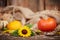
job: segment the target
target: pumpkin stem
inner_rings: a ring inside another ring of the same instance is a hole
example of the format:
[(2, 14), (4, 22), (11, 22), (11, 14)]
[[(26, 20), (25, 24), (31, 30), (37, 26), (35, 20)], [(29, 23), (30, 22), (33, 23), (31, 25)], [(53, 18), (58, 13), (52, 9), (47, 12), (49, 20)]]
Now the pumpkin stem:
[(42, 16), (44, 17), (40, 17), (40, 19), (45, 19), (46, 20), (50, 17), (46, 16)]

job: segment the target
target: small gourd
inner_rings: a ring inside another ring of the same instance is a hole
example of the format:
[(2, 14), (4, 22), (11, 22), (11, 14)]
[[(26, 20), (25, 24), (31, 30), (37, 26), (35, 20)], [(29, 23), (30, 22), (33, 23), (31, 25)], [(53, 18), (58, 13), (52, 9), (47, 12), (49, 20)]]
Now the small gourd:
[(4, 26), (5, 28), (8, 23), (8, 21), (1, 21), (0, 19), (0, 28), (1, 30)]

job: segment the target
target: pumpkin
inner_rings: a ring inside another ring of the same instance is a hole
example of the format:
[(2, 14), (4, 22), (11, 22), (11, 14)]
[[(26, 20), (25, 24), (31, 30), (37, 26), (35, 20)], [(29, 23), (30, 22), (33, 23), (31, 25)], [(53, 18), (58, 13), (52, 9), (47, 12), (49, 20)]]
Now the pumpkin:
[(4, 28), (4, 26), (5, 28), (8, 23), (8, 21), (1, 21), (0, 19), (0, 29)]
[(17, 30), (21, 28), (22, 26), (21, 22), (16, 20), (14, 20), (10, 22), (7, 24), (7, 29), (12, 30)]
[(54, 18), (50, 18), (46, 19), (40, 18), (42, 19), (38, 21), (38, 29), (44, 32), (48, 32), (52, 31), (56, 28), (57, 24), (55, 19)]

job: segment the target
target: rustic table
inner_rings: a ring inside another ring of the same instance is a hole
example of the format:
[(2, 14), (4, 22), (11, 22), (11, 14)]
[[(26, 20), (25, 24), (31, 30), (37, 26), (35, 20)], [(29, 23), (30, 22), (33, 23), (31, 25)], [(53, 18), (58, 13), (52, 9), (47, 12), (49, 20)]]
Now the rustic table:
[(7, 35), (3, 34), (5, 35), (0, 34), (0, 40), (60, 40), (60, 36), (51, 36), (39, 35), (26, 38), (20, 37), (16, 37)]

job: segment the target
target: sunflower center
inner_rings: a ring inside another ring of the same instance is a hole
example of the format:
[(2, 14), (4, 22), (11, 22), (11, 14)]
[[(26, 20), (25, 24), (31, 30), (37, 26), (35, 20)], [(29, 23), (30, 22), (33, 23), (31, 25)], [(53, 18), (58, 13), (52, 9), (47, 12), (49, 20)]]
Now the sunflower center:
[(24, 34), (27, 34), (27, 30), (22, 30), (23, 35)]

